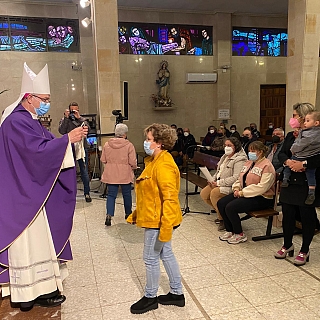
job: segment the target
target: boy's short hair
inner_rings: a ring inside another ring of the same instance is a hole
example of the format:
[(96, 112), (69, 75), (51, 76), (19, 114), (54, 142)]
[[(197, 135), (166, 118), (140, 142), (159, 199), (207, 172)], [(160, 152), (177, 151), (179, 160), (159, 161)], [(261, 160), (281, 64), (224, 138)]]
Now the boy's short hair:
[(308, 113), (308, 114), (312, 116), (313, 120), (318, 121), (320, 121), (320, 111), (315, 111)]

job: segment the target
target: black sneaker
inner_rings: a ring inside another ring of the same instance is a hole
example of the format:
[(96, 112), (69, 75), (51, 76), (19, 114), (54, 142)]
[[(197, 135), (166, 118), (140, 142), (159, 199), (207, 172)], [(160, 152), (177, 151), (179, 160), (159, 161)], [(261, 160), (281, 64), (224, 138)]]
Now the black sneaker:
[(92, 202), (92, 200), (89, 194), (86, 194), (85, 197), (85, 201), (88, 202)]
[(181, 307), (184, 307), (185, 305), (185, 299), (184, 294), (179, 295), (173, 294), (169, 292), (167, 295), (162, 295), (158, 296), (158, 302), (163, 305), (173, 305)]
[(133, 304), (130, 308), (131, 313), (136, 314), (142, 314), (144, 313), (158, 308), (158, 301), (157, 297), (153, 298), (148, 298), (144, 296), (137, 302)]
[(308, 195), (305, 201), (305, 204), (309, 205), (313, 204), (313, 203), (315, 200), (315, 195), (313, 194), (308, 194)]
[(105, 222), (106, 227), (107, 226), (111, 226), (111, 216), (107, 214)]

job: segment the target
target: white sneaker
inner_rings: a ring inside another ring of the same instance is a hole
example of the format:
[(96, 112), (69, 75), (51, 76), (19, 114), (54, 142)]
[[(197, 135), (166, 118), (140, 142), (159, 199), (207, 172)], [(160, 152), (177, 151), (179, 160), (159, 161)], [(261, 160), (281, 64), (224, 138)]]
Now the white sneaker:
[(219, 239), (222, 241), (228, 241), (233, 235), (233, 233), (231, 232), (225, 232), (223, 235), (219, 236)]
[(236, 244), (247, 241), (247, 236), (243, 233), (242, 235), (238, 234), (233, 234), (233, 236), (231, 238), (227, 239), (228, 243), (231, 244)]

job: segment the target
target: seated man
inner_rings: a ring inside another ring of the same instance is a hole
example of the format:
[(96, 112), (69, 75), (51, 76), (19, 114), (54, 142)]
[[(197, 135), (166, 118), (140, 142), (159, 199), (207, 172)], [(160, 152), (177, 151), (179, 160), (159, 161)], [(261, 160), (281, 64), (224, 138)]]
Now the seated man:
[(269, 122), (268, 127), (268, 129), (266, 131), (266, 135), (271, 136), (273, 135), (274, 130), (274, 126), (272, 122)]
[(242, 147), (248, 156), (248, 148), (251, 142), (255, 141), (257, 140), (257, 136), (252, 134), (251, 129), (250, 127), (245, 127), (247, 128), (244, 128), (243, 134), (241, 139)]
[(250, 123), (250, 127), (252, 134), (256, 136), (256, 138), (259, 138), (261, 135), (259, 131), (258, 132), (256, 123)]
[(277, 173), (281, 173), (283, 169), (283, 166), (278, 157), (279, 153), (280, 152), (283, 145), (284, 137), (284, 130), (280, 128), (276, 128), (273, 132), (272, 137), (272, 142), (269, 146), (269, 150), (267, 152), (267, 159), (269, 159), (272, 163)]

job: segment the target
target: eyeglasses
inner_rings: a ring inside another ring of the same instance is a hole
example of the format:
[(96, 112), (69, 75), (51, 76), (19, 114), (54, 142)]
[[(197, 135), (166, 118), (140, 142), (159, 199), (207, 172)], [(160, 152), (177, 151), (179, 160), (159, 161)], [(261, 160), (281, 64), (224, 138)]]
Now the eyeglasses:
[(50, 103), (50, 101), (51, 103), (50, 98), (42, 98), (36, 95), (31, 95), (37, 98), (46, 103)]

